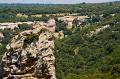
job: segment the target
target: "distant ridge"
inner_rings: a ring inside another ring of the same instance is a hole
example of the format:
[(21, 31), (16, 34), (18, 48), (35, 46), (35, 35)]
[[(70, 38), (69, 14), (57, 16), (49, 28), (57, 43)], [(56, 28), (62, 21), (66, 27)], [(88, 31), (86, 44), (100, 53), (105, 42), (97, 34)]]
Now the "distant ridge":
[(0, 6), (52, 6), (61, 5), (65, 5), (63, 4), (44, 4), (32, 3), (28, 3), (30, 4), (26, 3), (28, 4), (24, 3), (26, 4), (22, 3), (0, 3)]
[[(37, 3), (0, 3), (1, 6), (1, 4), (8, 5), (57, 5), (70, 4), (68, 3), (52, 3), (54, 2), (48, 3), (39, 3), (35, 2)], [(98, 3), (107, 3), (111, 2), (116, 3), (120, 3), (120, 0), (116, 1), (112, 1), (106, 2), (95, 2)], [(93, 2), (78, 2), (80, 3), (69, 3), (71, 4), (75, 4), (88, 3), (88, 4)], [(94, 4), (95, 3), (93, 3), (93, 4)]]

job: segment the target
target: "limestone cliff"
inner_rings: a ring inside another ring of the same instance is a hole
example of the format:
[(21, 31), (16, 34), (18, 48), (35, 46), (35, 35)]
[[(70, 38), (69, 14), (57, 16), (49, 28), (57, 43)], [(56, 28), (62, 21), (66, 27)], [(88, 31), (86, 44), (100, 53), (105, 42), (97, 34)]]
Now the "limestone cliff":
[(54, 50), (54, 40), (53, 42), (54, 36), (54, 31), (48, 30), (50, 29), (44, 26), (35, 25), (33, 29), (32, 30), (28, 30), (20, 33), (19, 35), (15, 36), (7, 46), (7, 50), (4, 54), (2, 60), (2, 64), (3, 62), (4, 68), (3, 79), (56, 79), (55, 72), (55, 58), (53, 52), (54, 54), (53, 48)]

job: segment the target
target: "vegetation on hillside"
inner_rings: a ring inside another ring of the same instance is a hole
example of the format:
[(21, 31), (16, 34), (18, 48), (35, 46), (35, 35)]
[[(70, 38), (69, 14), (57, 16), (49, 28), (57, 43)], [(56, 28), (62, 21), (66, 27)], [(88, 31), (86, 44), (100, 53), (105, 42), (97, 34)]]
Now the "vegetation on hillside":
[[(107, 16), (107, 17), (102, 19), (103, 21), (98, 22), (100, 23), (95, 23), (89, 26), (83, 28), (76, 32), (69, 35), (63, 39), (56, 39), (55, 44), (55, 49), (56, 65), (57, 71), (56, 69), (58, 79), (119, 79), (120, 77), (120, 52), (120, 44), (119, 46), (120, 42), (120, 14), (117, 13), (113, 16)], [(90, 33), (91, 30), (94, 30), (103, 26), (105, 25), (110, 25), (111, 27), (102, 31), (96, 35), (93, 35), (91, 38), (86, 36), (86, 34)]]
[[(98, 21), (102, 18), (99, 17), (99, 15), (104, 15), (104, 17), (106, 17), (110, 15), (110, 14), (119, 13), (120, 13), (120, 7), (119, 2), (109, 2), (111, 3), (107, 3), (91, 4), (87, 4), (83, 3), (79, 4), (67, 4), (69, 5), (65, 4), (65, 5), (63, 4), (59, 5), (61, 4), (56, 5), (58, 4), (53, 5), (45, 4), (47, 5), (33, 4), (0, 4), (0, 22), (7, 22), (5, 21), (9, 22), (24, 21), (37, 21), (41, 20), (41, 21), (45, 19), (44, 16), (45, 14), (60, 14), (65, 13), (67, 16), (67, 14), (71, 14), (78, 13), (78, 15), (87, 15), (95, 19), (92, 21)], [(42, 14), (43, 16), (44, 17), (33, 17), (30, 15), (35, 15), (38, 14)], [(18, 13), (25, 15), (27, 15), (27, 17), (18, 17), (15, 15), (20, 14)]]
[[(8, 22), (29, 21), (45, 21), (45, 22), (51, 17), (49, 17), (44, 14), (56, 14), (67, 13), (71, 14), (74, 13), (78, 13), (78, 15), (87, 15), (91, 18), (87, 20), (82, 24), (83, 28), (78, 27), (77, 22), (78, 21), (73, 21), (73, 27), (72, 29), (68, 29), (66, 28), (67, 24), (61, 21), (58, 21), (55, 17), (57, 26), (56, 28), (56, 32), (63, 30), (64, 33), (66, 37), (62, 39), (55, 39), (55, 47), (54, 52), (55, 50), (56, 66), (56, 70), (57, 78), (60, 79), (120, 79), (120, 2), (112, 2), (108, 3), (90, 4), (83, 3), (79, 4), (61, 5), (49, 5), (29, 4), (0, 4), (0, 22)], [(5, 50), (6, 45), (7, 45), (12, 37), (22, 31), (26, 30), (31, 29), (31, 26), (24, 24), (23, 25), (19, 25), (19, 29), (11, 30), (2, 30), (0, 31), (4, 34), (5, 38), (2, 43), (3, 44), (0, 48), (0, 54), (2, 54)], [(93, 35), (91, 38), (85, 35), (90, 33), (90, 31), (94, 31), (98, 28), (105, 26), (106, 25), (110, 25), (111, 27), (102, 31), (96, 35)], [(38, 35), (32, 34), (25, 39), (25, 43), (24, 47), (35, 40), (38, 40)], [(29, 16), (27, 18), (25, 17), (17, 17), (15, 16), (19, 13)], [(42, 14), (42, 17), (33, 17), (30, 15), (35, 15), (37, 14)]]

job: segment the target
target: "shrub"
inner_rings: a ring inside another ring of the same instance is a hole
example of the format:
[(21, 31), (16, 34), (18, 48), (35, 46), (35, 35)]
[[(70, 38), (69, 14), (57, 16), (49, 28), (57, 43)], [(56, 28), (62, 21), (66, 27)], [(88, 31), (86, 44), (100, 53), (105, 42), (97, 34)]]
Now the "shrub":
[(29, 35), (28, 35), (24, 41), (23, 49), (24, 48), (26, 48), (27, 44), (29, 44), (33, 42), (38, 40), (39, 38), (40, 37), (36, 34), (31, 34)]

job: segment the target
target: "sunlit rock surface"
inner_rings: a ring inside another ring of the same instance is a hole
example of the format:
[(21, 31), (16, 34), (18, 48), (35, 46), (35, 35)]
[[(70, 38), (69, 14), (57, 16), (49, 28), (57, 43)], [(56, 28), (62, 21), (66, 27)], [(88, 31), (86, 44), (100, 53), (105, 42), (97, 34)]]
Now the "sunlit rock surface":
[[(7, 50), (4, 54), (2, 60), (2, 62), (4, 66), (3, 69), (4, 67), (3, 79), (56, 79), (55, 70), (55, 63), (54, 50), (54, 38), (53, 40), (54, 35), (54, 31), (55, 30), (51, 30), (52, 27), (50, 27), (50, 29), (44, 26), (37, 25), (37, 27), (35, 24), (34, 29), (21, 32), (19, 35), (15, 36), (7, 46)], [(54, 27), (52, 28), (54, 29)]]

